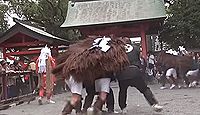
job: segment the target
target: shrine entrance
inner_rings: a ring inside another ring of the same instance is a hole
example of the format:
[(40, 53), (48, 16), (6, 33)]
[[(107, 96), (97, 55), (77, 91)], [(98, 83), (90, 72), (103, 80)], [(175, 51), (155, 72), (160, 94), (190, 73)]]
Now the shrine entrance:
[[(20, 69), (19, 69), (15, 71), (7, 71), (0, 73), (0, 86), (1, 84), (0, 106), (5, 105), (11, 101), (20, 100), (24, 97), (30, 96), (35, 88), (33, 74), (36, 72), (33, 70), (28, 68), (31, 62), (35, 62), (38, 57), (40, 53), (41, 48), (45, 47), (46, 45), (50, 48), (52, 52), (52, 56), (57, 56), (59, 52), (65, 49), (66, 49), (69, 44), (69, 41), (60, 38), (52, 35), (42, 30), (26, 24), (20, 22), (16, 22), (16, 24), (3, 34), (0, 38), (0, 47), (2, 50), (4, 60), (8, 59), (18, 63), (20, 65)], [(18, 91), (19, 90), (21, 91), (14, 93), (14, 91)]]
[(153, 0), (146, 0), (148, 1), (140, 0), (103, 0), (88, 0), (84, 1), (80, 0), (71, 0), (68, 5), (68, 9), (67, 16), (65, 21), (61, 27), (71, 28), (75, 28), (80, 30), (83, 35), (99, 35), (103, 36), (112, 35), (119, 37), (141, 37), (142, 56), (147, 59), (148, 46), (147, 41), (146, 35), (157, 34), (166, 16), (165, 10), (164, 1), (160, 0), (157, 1)]

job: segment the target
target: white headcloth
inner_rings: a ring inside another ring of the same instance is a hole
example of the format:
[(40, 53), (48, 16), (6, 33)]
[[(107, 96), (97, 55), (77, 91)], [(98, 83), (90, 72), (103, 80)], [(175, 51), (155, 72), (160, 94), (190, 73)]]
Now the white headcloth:
[(41, 49), (41, 52), (39, 57), (38, 64), (39, 70), (38, 68), (38, 73), (45, 73), (46, 71), (46, 60), (47, 60), (50, 55), (51, 57), (51, 52), (50, 47), (49, 49), (46, 45), (45, 47)]

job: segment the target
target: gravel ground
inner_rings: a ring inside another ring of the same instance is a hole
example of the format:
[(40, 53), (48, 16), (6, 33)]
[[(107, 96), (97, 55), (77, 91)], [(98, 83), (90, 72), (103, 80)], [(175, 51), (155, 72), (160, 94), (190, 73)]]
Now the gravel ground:
[[(191, 88), (175, 89), (171, 90), (167, 89), (163, 90), (161, 90), (160, 91), (158, 83), (153, 85), (149, 85), (155, 95), (161, 105), (164, 106), (164, 110), (161, 112), (154, 112), (147, 102), (144, 98), (142, 94), (138, 92), (135, 88), (130, 87), (128, 90), (128, 102), (127, 100), (128, 105), (127, 107), (128, 111), (127, 115), (200, 115), (200, 108), (199, 110), (200, 104), (200, 88)], [(32, 101), (30, 104), (25, 103), (17, 106), (14, 106), (6, 110), (4, 110), (0, 111), (0, 115), (61, 115), (61, 112), (66, 102), (70, 97), (70, 93), (66, 91), (66, 93), (59, 94), (54, 96), (53, 99), (57, 102), (54, 104), (49, 104), (45, 103), (42, 105), (38, 105), (37, 100)], [(115, 94), (115, 110), (119, 112), (119, 108), (117, 100), (118, 94), (118, 87), (117, 83), (113, 83), (112, 86), (113, 89)], [(73, 115), (75, 115), (74, 110), (72, 114)], [(108, 114), (111, 115), (115, 115), (113, 114)]]

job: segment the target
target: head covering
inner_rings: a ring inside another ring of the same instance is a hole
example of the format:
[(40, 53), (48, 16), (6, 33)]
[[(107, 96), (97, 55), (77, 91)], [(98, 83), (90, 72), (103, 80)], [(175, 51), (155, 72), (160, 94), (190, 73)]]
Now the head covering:
[(38, 60), (38, 64), (39, 70), (38, 68), (38, 73), (46, 73), (46, 61), (50, 55), (51, 58), (51, 52), (50, 47), (49, 49), (46, 45), (45, 47), (41, 49), (41, 52)]
[(179, 50), (182, 55), (188, 55), (188, 52), (183, 46), (179, 46)]
[(125, 46), (126, 53), (127, 53), (131, 52), (134, 48), (131, 44), (131, 42), (130, 38), (126, 37), (123, 37), (123, 39), (125, 42), (126, 43)]
[(131, 44), (127, 44), (125, 45), (126, 53), (127, 53), (131, 52), (134, 48), (133, 47)]

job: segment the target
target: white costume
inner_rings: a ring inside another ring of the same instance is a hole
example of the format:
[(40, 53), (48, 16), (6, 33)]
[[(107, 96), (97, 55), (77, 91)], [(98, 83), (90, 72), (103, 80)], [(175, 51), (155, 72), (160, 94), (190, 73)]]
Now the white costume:
[(96, 92), (104, 92), (109, 93), (110, 91), (110, 84), (111, 78), (103, 78), (95, 80), (95, 88)]
[(166, 73), (166, 77), (170, 77), (171, 76), (175, 78), (176, 80), (177, 78), (177, 73), (175, 69), (173, 68), (171, 68), (167, 70)]
[(191, 76), (198, 76), (199, 70), (200, 69), (195, 69), (197, 70), (191, 70), (186, 73), (186, 77)]
[(66, 81), (65, 81), (69, 88), (71, 92), (71, 93), (75, 93), (81, 95), (82, 93), (83, 86), (82, 82), (79, 82), (79, 83), (75, 81), (73, 77), (71, 75), (68, 81), (67, 79)]
[(150, 64), (154, 64), (153, 65), (156, 63), (154, 61), (155, 59), (154, 55), (150, 55), (149, 58), (149, 60), (148, 60)]

